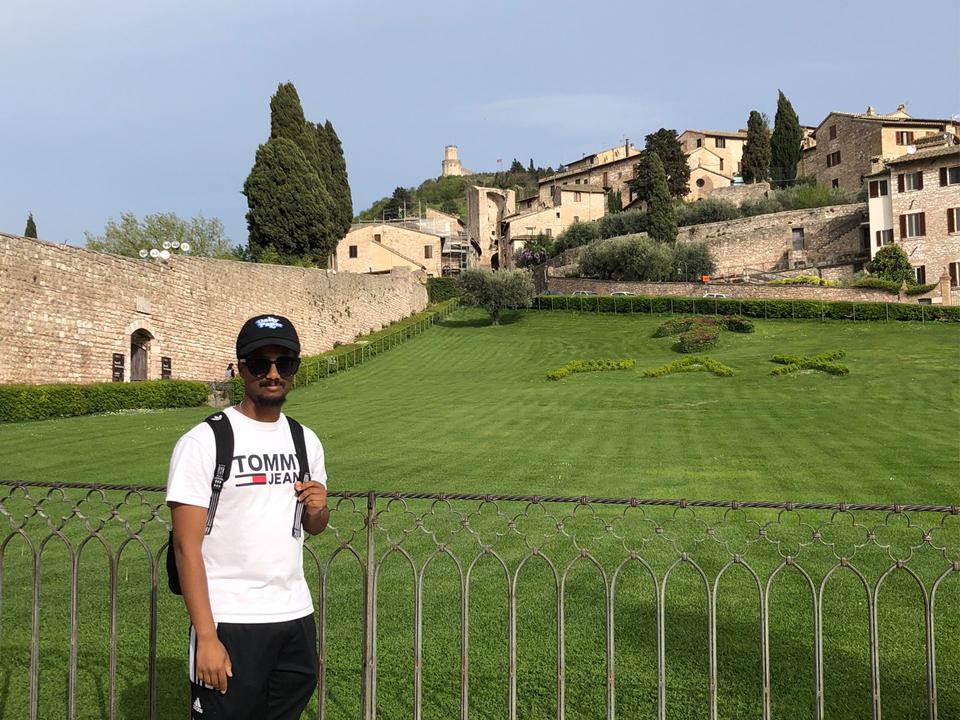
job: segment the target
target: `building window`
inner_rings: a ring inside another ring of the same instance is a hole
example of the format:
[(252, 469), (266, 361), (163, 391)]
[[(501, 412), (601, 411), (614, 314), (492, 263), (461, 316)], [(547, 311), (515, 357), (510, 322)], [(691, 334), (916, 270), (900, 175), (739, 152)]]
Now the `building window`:
[(834, 177), (831, 184), (832, 188), (837, 189), (839, 188), (839, 179), (835, 178)]
[(696, 147), (698, 148), (702, 147), (702, 142), (703, 142), (702, 138), (697, 138), (696, 143)]
[(922, 285), (926, 285), (925, 266), (922, 265), (913, 267), (915, 277), (917, 284)]
[(876, 180), (869, 182), (869, 198), (875, 198), (889, 195), (889, 185), (887, 180)]
[(833, 167), (840, 164), (841, 160), (841, 152), (838, 150), (827, 155), (826, 162), (827, 167)]
[(721, 157), (719, 160), (719, 170), (722, 171), (724, 170), (724, 161)]
[(960, 286), (960, 262), (951, 262), (949, 265), (949, 269), (950, 281), (951, 287), (956, 287)]
[(896, 145), (909, 145), (913, 143), (914, 137), (914, 133), (911, 131), (896, 131)]
[(579, 216), (574, 216), (574, 222), (579, 224), (580, 220)]
[(715, 147), (718, 148), (724, 148), (726, 147), (725, 142), (725, 138), (722, 138), (718, 137), (716, 138), (715, 139)]
[(349, 248), (349, 258), (357, 258), (358, 256), (358, 246), (356, 245), (350, 245)]
[(738, 175), (742, 175), (742, 162), (738, 162), (737, 165), (737, 173)]
[(835, 124), (829, 127), (829, 140), (833, 140), (837, 138), (837, 128)]
[(906, 238), (925, 236), (925, 213), (920, 212), (916, 213), (904, 214), (900, 216), (900, 238)]
[(424, 248), (424, 258), (427, 259), (431, 259), (432, 257), (432, 253), (433, 247), (430, 245), (425, 245)]
[(382, 240), (381, 234), (375, 234), (374, 237), (374, 241), (378, 243), (380, 243)]
[(876, 247), (880, 247), (894, 243), (893, 242), (893, 229), (887, 229), (885, 230), (877, 230), (875, 234), (876, 240)]
[(914, 191), (923, 189), (923, 174), (921, 170), (913, 173), (901, 174), (898, 175), (898, 191), (903, 192)]
[(939, 172), (940, 186), (960, 184), (960, 166), (956, 166), (954, 167), (948, 167), (940, 168)]
[(948, 233), (954, 233), (960, 231), (960, 208), (947, 208), (947, 225)]
[(545, 235), (548, 237), (552, 237), (552, 230), (551, 228), (547, 228), (546, 230), (545, 228)]
[(704, 187), (705, 183), (704, 179), (699, 177), (696, 181), (696, 185), (699, 189), (700, 188)]
[(560, 218), (560, 212), (557, 212), (556, 214), (556, 218)]
[(804, 228), (792, 228), (792, 244), (793, 250), (804, 250)]
[(580, 202), (581, 200), (581, 193), (579, 192), (575, 192), (574, 195), (574, 202)]

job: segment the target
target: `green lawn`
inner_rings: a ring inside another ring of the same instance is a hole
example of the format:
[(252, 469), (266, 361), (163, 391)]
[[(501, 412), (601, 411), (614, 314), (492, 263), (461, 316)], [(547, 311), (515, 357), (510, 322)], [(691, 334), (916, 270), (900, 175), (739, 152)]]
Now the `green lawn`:
[[(849, 502), (957, 503), (960, 468), (960, 328), (943, 324), (758, 321), (754, 335), (723, 334), (720, 346), (707, 354), (735, 370), (732, 379), (697, 373), (643, 380), (641, 371), (676, 359), (671, 339), (649, 337), (663, 317), (528, 312), (495, 329), (474, 313), (459, 313), (419, 338), (354, 369), (294, 391), (286, 411), (317, 431), (325, 445), (331, 489)], [(200, 408), (67, 419), (0, 426), (5, 479), (163, 485), (170, 448), (180, 434), (209, 411)], [(824, 593), (826, 717), (870, 717), (865, 593), (847, 570)], [(565, 584), (566, 705), (568, 718), (604, 718), (603, 583), (596, 569), (583, 562), (573, 566)], [(517, 581), (518, 716), (536, 718), (555, 715), (556, 623), (553, 574), (535, 557)], [(884, 717), (926, 717), (921, 596), (899, 574), (885, 587), (879, 609)], [(676, 569), (666, 594), (668, 717), (706, 717), (706, 603), (702, 585), (690, 565)], [(717, 597), (720, 717), (759, 717), (758, 605), (746, 574), (734, 568)], [(505, 717), (506, 582), (492, 558), (484, 557), (473, 573), (470, 606), (470, 717)], [(459, 587), (452, 562), (441, 556), (424, 574), (424, 718), (455, 717), (459, 700)], [(617, 707), (621, 717), (655, 717), (654, 599), (651, 585), (635, 567), (619, 581), (616, 598)], [(796, 575), (785, 575), (771, 593), (771, 653), (774, 710), (782, 717), (809, 717), (812, 680), (811, 608)], [(409, 566), (394, 552), (380, 572), (378, 716), (410, 718), (413, 587)], [(13, 537), (4, 556), (0, 620), (0, 718), (23, 716), (29, 649), (29, 552)], [(329, 717), (357, 716), (360, 573), (356, 562), (341, 553), (331, 568), (329, 606)], [(120, 610), (117, 706), (123, 717), (141, 717), (145, 693), (144, 611), (146, 570), (142, 551), (128, 545), (118, 581)], [(45, 551), (42, 593), (41, 703), (51, 717), (63, 717), (70, 576), (65, 552), (54, 539)], [(80, 590), (79, 717), (104, 715), (105, 597), (85, 579)], [(960, 716), (960, 579), (955, 572), (939, 590), (936, 623), (940, 717)], [(184, 614), (176, 599), (160, 593), (158, 675), (160, 717), (180, 716)], [(850, 376), (836, 377), (814, 372), (773, 378), (769, 358), (776, 354), (810, 355), (844, 349)], [(608, 574), (623, 555), (600, 530), (619, 511), (592, 508), (604, 523), (578, 515), (565, 521), (565, 532), (592, 537), (590, 548)], [(420, 567), (436, 546), (396, 504), (382, 516), (382, 531), (411, 533), (404, 546)], [(729, 558), (728, 549), (689, 540), (697, 524), (686, 519), (668, 532), (712, 577)], [(429, 529), (438, 524), (466, 567), (479, 548), (445, 511), (426, 516), (427, 504), (410, 504)], [(575, 359), (634, 358), (636, 369), (580, 374), (550, 383), (544, 373)], [(513, 572), (527, 551), (489, 506), (470, 526), (506, 532), (496, 545)], [(568, 537), (555, 532), (544, 546), (560, 571), (576, 556)], [(659, 539), (642, 546), (660, 577), (677, 552)], [(910, 561), (929, 588), (945, 561), (928, 552)], [(780, 559), (755, 547), (747, 555), (764, 581)], [(856, 563), (872, 581), (892, 560), (860, 552)], [(94, 546), (82, 571), (105, 582), (107, 564)], [(810, 550), (803, 556), (816, 580), (836, 559)], [(520, 526), (550, 535), (551, 518), (521, 517)], [(340, 510), (334, 524), (361, 530), (361, 516)], [(153, 549), (165, 539), (156, 522), (143, 533)], [(324, 557), (335, 547), (333, 534), (311, 542)], [(697, 511), (701, 521), (719, 523), (722, 511)], [(956, 555), (960, 534), (955, 523), (946, 528)], [(500, 504), (507, 515), (522, 513), (523, 505)], [(123, 527), (103, 531), (115, 540), (127, 535)], [(673, 510), (649, 515), (666, 524)], [(475, 513), (477, 502), (456, 506)], [(775, 528), (788, 531), (792, 516)], [(126, 513), (149, 518), (148, 509)]]

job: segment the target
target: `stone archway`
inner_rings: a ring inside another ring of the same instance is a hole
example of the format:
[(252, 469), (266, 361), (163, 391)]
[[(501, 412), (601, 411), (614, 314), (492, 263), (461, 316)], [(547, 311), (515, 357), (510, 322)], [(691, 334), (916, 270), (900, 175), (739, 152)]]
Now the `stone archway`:
[(130, 334), (130, 381), (148, 380), (150, 344), (154, 337), (150, 332), (142, 328), (139, 328)]

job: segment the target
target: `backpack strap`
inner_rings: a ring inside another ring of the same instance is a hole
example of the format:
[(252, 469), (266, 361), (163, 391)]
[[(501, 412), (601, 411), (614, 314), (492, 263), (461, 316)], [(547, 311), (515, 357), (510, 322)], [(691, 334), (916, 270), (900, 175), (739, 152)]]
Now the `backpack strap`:
[[(303, 426), (291, 417), (287, 416), (287, 420), (289, 425), (294, 445), (297, 458), (299, 471), (298, 482), (306, 482), (310, 480), (310, 473), (305, 444), (304, 431)], [(301, 538), (302, 518), (304, 508), (303, 503), (297, 500), (292, 531), (293, 538)]]
[(211, 415), (204, 420), (210, 426), (214, 433), (216, 450), (215, 469), (211, 485), (211, 496), (208, 508), (205, 536), (211, 533), (221, 491), (225, 483), (229, 479), (234, 451), (234, 436), (229, 419), (223, 411)]

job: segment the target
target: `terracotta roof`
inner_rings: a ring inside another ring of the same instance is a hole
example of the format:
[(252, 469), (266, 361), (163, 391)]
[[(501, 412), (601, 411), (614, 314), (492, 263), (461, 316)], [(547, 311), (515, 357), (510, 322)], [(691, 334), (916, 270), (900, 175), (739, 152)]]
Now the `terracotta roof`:
[(938, 125), (936, 126), (955, 124), (951, 119), (929, 119), (906, 117), (897, 117), (879, 114), (853, 113), (832, 111), (816, 127), (814, 134), (827, 122), (831, 116), (839, 116), (891, 125), (919, 125), (923, 126)]
[(682, 137), (684, 134), (689, 133), (699, 134), (707, 136), (713, 136), (733, 138), (746, 139), (748, 132), (739, 130), (734, 132), (726, 131), (703, 130), (693, 129), (687, 129), (677, 137)]
[(906, 154), (893, 160), (887, 161), (886, 165), (902, 165), (929, 159), (954, 155), (960, 158), (960, 146), (954, 145), (952, 146), (945, 146), (919, 150), (911, 154)]

